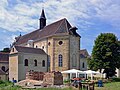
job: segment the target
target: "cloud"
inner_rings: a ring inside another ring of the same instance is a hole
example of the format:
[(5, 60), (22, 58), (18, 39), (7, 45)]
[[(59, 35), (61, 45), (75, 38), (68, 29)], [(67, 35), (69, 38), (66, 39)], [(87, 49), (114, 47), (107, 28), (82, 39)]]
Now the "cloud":
[[(69, 19), (70, 22), (73, 22), (73, 25), (77, 24), (75, 22), (75, 21), (78, 16), (82, 18), (86, 18), (90, 17), (86, 14), (85, 14), (87, 6), (83, 5), (82, 8), (79, 9), (77, 6), (79, 0), (78, 1), (70, 0), (64, 1), (66, 0), (47, 0), (43, 2), (42, 3), (37, 1), (38, 2), (33, 2), (28, 4), (27, 2), (22, 2), (23, 0), (22, 1), (20, 0), (15, 1), (18, 2), (15, 6), (14, 4), (13, 7), (9, 8), (9, 4), (13, 3), (11, 2), (8, 3), (7, 0), (6, 1), (6, 3), (4, 2), (2, 2), (6, 4), (3, 4), (2, 5), (2, 10), (0, 10), (1, 12), (0, 17), (1, 15), (0, 20), (1, 20), (0, 23), (0, 27), (10, 31), (20, 31), (27, 32), (38, 28), (38, 20), (40, 13), (42, 6), (43, 8), (43, 3), (45, 8), (47, 19), (48, 17), (48, 24), (57, 20), (62, 19), (60, 18), (65, 18)], [(66, 13), (68, 14), (65, 14)]]
[(8, 4), (7, 0), (1, 0), (0, 4), (0, 8), (2, 5), (2, 7), (6, 7)]
[(14, 38), (17, 36), (14, 34), (10, 34), (10, 32), (6, 32), (5, 30), (1, 31), (0, 32), (0, 50), (4, 49), (2, 48), (10, 47), (10, 44), (12, 44), (14, 40)]
[(110, 24), (114, 27), (116, 28), (120, 28), (120, 4), (119, 0), (113, 0), (115, 1), (111, 0), (91, 0), (91, 2), (94, 6), (96, 11), (96, 13), (95, 17), (98, 18), (103, 21)]
[(9, 5), (5, 4), (1, 4), (3, 5), (1, 7), (3, 8), (0, 8), (1, 9), (0, 12), (0, 27), (9, 31), (14, 31), (12, 32), (16, 31), (20, 31), (24, 32), (29, 31), (35, 29), (34, 25), (36, 24), (37, 25), (36, 23), (37, 21), (31, 17), (34, 13), (34, 10), (31, 9), (29, 5), (28, 7), (25, 3), (21, 3), (16, 5), (10, 9), (7, 9), (10, 7), (6, 7)]
[[(64, 18), (68, 18), (69, 21), (73, 23), (73, 25), (75, 25), (79, 22), (75, 19), (77, 19), (81, 20), (80, 23), (85, 23), (87, 27), (88, 26), (94, 23), (90, 21), (93, 19), (91, 18), (97, 18), (101, 20), (105, 21), (118, 28), (120, 23), (120, 10), (119, 12), (120, 7), (119, 5), (120, 3), (118, 1), (120, 0), (115, 0), (114, 2), (111, 0), (66, 0), (40, 0), (42, 1), (36, 0), (35, 1), (29, 0), (28, 1), (22, 0), (17, 0), (15, 5), (10, 9), (8, 5), (14, 3), (11, 1), (8, 2), (7, 0), (3, 0), (1, 1), (0, 16), (0, 27), (1, 27), (10, 31), (20, 31), (27, 32), (32, 30), (33, 29), (37, 29), (38, 27), (38, 21), (41, 9), (43, 6), (44, 5), (46, 13), (48, 24), (59, 19)], [(86, 27), (81, 26), (82, 27), (78, 26), (84, 29)], [(114, 23), (115, 22), (117, 23)]]

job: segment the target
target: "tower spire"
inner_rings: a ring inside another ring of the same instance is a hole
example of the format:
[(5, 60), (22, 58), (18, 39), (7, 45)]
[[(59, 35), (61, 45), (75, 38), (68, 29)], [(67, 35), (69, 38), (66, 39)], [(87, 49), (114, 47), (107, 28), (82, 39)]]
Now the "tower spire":
[(43, 29), (46, 25), (46, 19), (44, 11), (44, 9), (43, 7), (41, 14), (39, 21), (40, 19), (40, 25), (39, 29)]

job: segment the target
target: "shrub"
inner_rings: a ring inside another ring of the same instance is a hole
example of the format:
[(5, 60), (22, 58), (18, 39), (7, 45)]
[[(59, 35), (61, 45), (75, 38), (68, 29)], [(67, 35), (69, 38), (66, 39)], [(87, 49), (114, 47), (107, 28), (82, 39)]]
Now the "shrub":
[(0, 80), (0, 87), (8, 86), (8, 85), (12, 84), (12, 83), (8, 81), (4, 81)]
[(1, 80), (0, 79), (0, 84), (4, 84), (5, 82)]
[(112, 81), (115, 82), (120, 82), (120, 78), (112, 78)]

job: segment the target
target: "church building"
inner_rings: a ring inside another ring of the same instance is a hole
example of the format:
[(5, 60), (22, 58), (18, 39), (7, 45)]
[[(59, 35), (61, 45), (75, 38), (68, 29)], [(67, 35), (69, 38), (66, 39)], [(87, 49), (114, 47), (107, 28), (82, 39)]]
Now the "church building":
[(76, 32), (77, 30), (77, 28), (76, 27), (72, 27), (70, 23), (68, 22), (66, 18), (64, 18), (58, 21), (52, 23), (48, 25), (46, 25), (46, 18), (45, 13), (43, 8), (41, 14), (39, 21), (39, 29), (35, 30), (34, 31), (22, 36), (22, 35), (19, 36), (15, 38), (16, 40), (13, 44), (9, 57), (9, 80), (12, 80), (13, 78), (18, 81), (26, 79), (25, 78), (26, 72), (30, 71), (31, 70), (42, 72), (55, 71), (62, 71), (72, 69), (80, 69), (80, 40), (81, 36)]

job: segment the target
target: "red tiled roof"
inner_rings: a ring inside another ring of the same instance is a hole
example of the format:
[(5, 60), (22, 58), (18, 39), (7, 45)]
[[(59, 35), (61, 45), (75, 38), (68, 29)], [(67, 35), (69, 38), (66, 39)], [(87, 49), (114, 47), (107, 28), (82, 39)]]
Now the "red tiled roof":
[(9, 53), (6, 53), (0, 52), (0, 62), (8, 62), (9, 60)]
[(44, 51), (44, 50), (38, 48), (26, 47), (19, 46), (15, 46), (15, 49), (19, 52), (30, 53), (41, 54), (45, 54), (46, 55), (46, 53)]
[(71, 26), (67, 20), (66, 19), (62, 19), (58, 21), (44, 27), (43, 29), (39, 30), (39, 29), (27, 34), (20, 37), (19, 38), (17, 42), (16, 41), (16, 45), (22, 44), (27, 42), (29, 40), (37, 40), (48, 37), (53, 35), (62, 34), (66, 33), (69, 34), (69, 31), (68, 31), (71, 27)]

